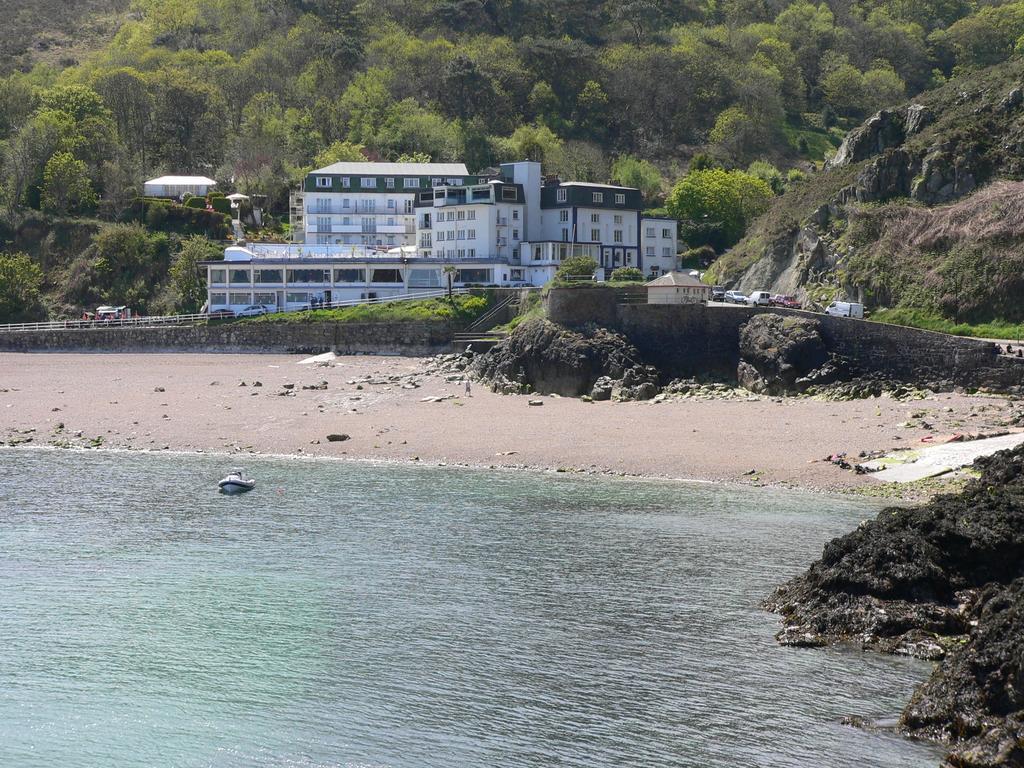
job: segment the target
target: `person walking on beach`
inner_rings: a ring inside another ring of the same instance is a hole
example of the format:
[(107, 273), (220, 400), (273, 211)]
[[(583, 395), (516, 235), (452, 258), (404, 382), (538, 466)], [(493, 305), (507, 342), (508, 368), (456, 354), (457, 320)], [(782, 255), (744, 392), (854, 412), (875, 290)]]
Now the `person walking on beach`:
[(465, 380), (465, 393), (467, 397), (472, 397), (471, 390), (471, 382), (467, 377)]

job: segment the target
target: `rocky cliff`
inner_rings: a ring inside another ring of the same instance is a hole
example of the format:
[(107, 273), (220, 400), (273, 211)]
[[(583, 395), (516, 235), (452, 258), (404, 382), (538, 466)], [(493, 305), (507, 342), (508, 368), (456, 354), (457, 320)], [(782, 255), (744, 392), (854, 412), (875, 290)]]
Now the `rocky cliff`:
[(865, 647), (932, 658), (939, 662), (930, 679), (918, 689), (901, 716), (900, 727), (907, 733), (950, 743), (949, 764), (961, 767), (1024, 766), (1024, 447), (977, 461), (981, 475), (957, 495), (941, 496), (919, 509), (887, 509), (851, 533), (826, 544), (822, 557), (804, 574), (781, 586), (766, 603), (784, 617), (779, 642), (802, 647), (851, 640)]
[(776, 200), (771, 210), (754, 225), (746, 238), (711, 268), (714, 280), (744, 290), (766, 289), (810, 298), (831, 296), (837, 292), (872, 305), (915, 307), (959, 320), (1024, 319), (1024, 305), (1012, 299), (1022, 286), (1024, 233), (1024, 110), (1024, 62), (1014, 61), (953, 81), (901, 107), (878, 113), (848, 135), (823, 172)]

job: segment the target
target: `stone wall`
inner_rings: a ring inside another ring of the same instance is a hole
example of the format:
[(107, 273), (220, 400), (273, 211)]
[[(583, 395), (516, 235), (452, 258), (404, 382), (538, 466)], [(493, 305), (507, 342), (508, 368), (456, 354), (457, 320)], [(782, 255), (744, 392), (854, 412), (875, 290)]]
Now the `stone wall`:
[(445, 320), (412, 323), (333, 323), (323, 322), (297, 323), (281, 322), (229, 323), (205, 326), (88, 328), (53, 331), (0, 332), (0, 352), (195, 352), (250, 353), (318, 353), (335, 350), (343, 354), (393, 354), (424, 356), (449, 350), (453, 330)]
[(554, 289), (549, 292), (548, 305), (550, 320), (571, 327), (591, 321), (594, 314), (606, 320), (599, 324), (620, 331), (635, 345), (649, 363), (657, 366), (668, 377), (692, 376), (705, 373), (733, 377), (739, 360), (739, 328), (757, 312), (769, 312), (817, 319), (827, 350), (848, 359), (860, 372), (881, 374), (899, 381), (975, 388), (986, 387), (1002, 391), (1024, 387), (1024, 360), (998, 355), (994, 343), (899, 326), (778, 308), (759, 308), (734, 305), (656, 305), (618, 302), (614, 289), (582, 289)]

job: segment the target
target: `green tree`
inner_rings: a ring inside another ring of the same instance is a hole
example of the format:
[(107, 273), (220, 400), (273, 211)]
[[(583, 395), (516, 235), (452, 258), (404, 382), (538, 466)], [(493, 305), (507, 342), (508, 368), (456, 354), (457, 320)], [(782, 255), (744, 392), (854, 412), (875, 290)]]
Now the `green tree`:
[(614, 182), (621, 185), (640, 189), (646, 202), (649, 204), (656, 200), (661, 194), (663, 181), (660, 173), (656, 167), (648, 161), (639, 159), (630, 155), (622, 155), (613, 162), (611, 170), (611, 177)]
[(314, 159), (314, 167), (321, 168), (340, 162), (366, 162), (365, 148), (361, 145), (346, 141), (336, 141), (317, 154)]
[(676, 185), (666, 200), (666, 206), (671, 216), (680, 221), (684, 240), (691, 246), (709, 244), (721, 250), (738, 242), (750, 221), (766, 209), (773, 195), (770, 187), (763, 180), (742, 172), (712, 169), (691, 172)]
[(556, 272), (555, 278), (564, 280), (571, 278), (587, 278), (591, 277), (595, 274), (599, 264), (592, 257), (586, 256), (575, 256), (564, 260)]
[(92, 209), (96, 204), (96, 197), (90, 181), (86, 164), (68, 152), (56, 152), (47, 162), (44, 170), (41, 203), (42, 210), (62, 215)]
[(39, 266), (25, 253), (0, 253), (0, 322), (8, 323), (36, 321), (45, 315), (41, 300), (41, 289), (43, 281), (43, 273)]
[(99, 302), (118, 305), (127, 305), (140, 313), (146, 313), (167, 277), (170, 260), (170, 250), (168, 237), (161, 233), (151, 234), (140, 224), (113, 224), (102, 227), (93, 238), (92, 243), (72, 266), (68, 282), (69, 299), (81, 305), (89, 305)]
[(186, 313), (196, 313), (206, 300), (206, 270), (199, 264), (204, 261), (211, 261), (223, 258), (223, 249), (203, 236), (194, 235), (184, 241), (170, 268), (170, 277), (172, 286), (176, 294), (176, 309)]
[(767, 161), (757, 160), (750, 164), (747, 170), (748, 174), (764, 181), (771, 189), (774, 194), (782, 194), (785, 190), (786, 184), (786, 180), (782, 173), (773, 165)]

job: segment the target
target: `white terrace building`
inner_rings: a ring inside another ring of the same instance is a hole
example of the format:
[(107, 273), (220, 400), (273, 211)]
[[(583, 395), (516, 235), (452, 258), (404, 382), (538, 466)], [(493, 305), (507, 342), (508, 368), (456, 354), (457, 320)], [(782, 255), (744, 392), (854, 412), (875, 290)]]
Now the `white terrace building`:
[(650, 279), (674, 271), (676, 264), (676, 223), (672, 220), (643, 217), (640, 192), (631, 188), (543, 179), (538, 162), (502, 164), (497, 178), (484, 180), (466, 174), (465, 166), (453, 164), (340, 163), (311, 173), (302, 192), (301, 213), (291, 224), (306, 231), (307, 244), (237, 246), (226, 249), (225, 262), (207, 262), (209, 309), (239, 309), (255, 303), (290, 310), (316, 303), (379, 298), (447, 287), (446, 267), (453, 268), (453, 286), (540, 286), (550, 281), (563, 261), (574, 256), (593, 256), (605, 275), (620, 267), (637, 267)]
[(295, 242), (323, 245), (365, 245), (391, 247), (414, 244), (416, 232), (414, 201), (419, 191), (441, 186), (459, 186), (476, 181), (462, 163), (406, 163), (340, 162), (311, 172), (307, 176), (300, 191), (292, 194), (290, 202), (292, 231)]

